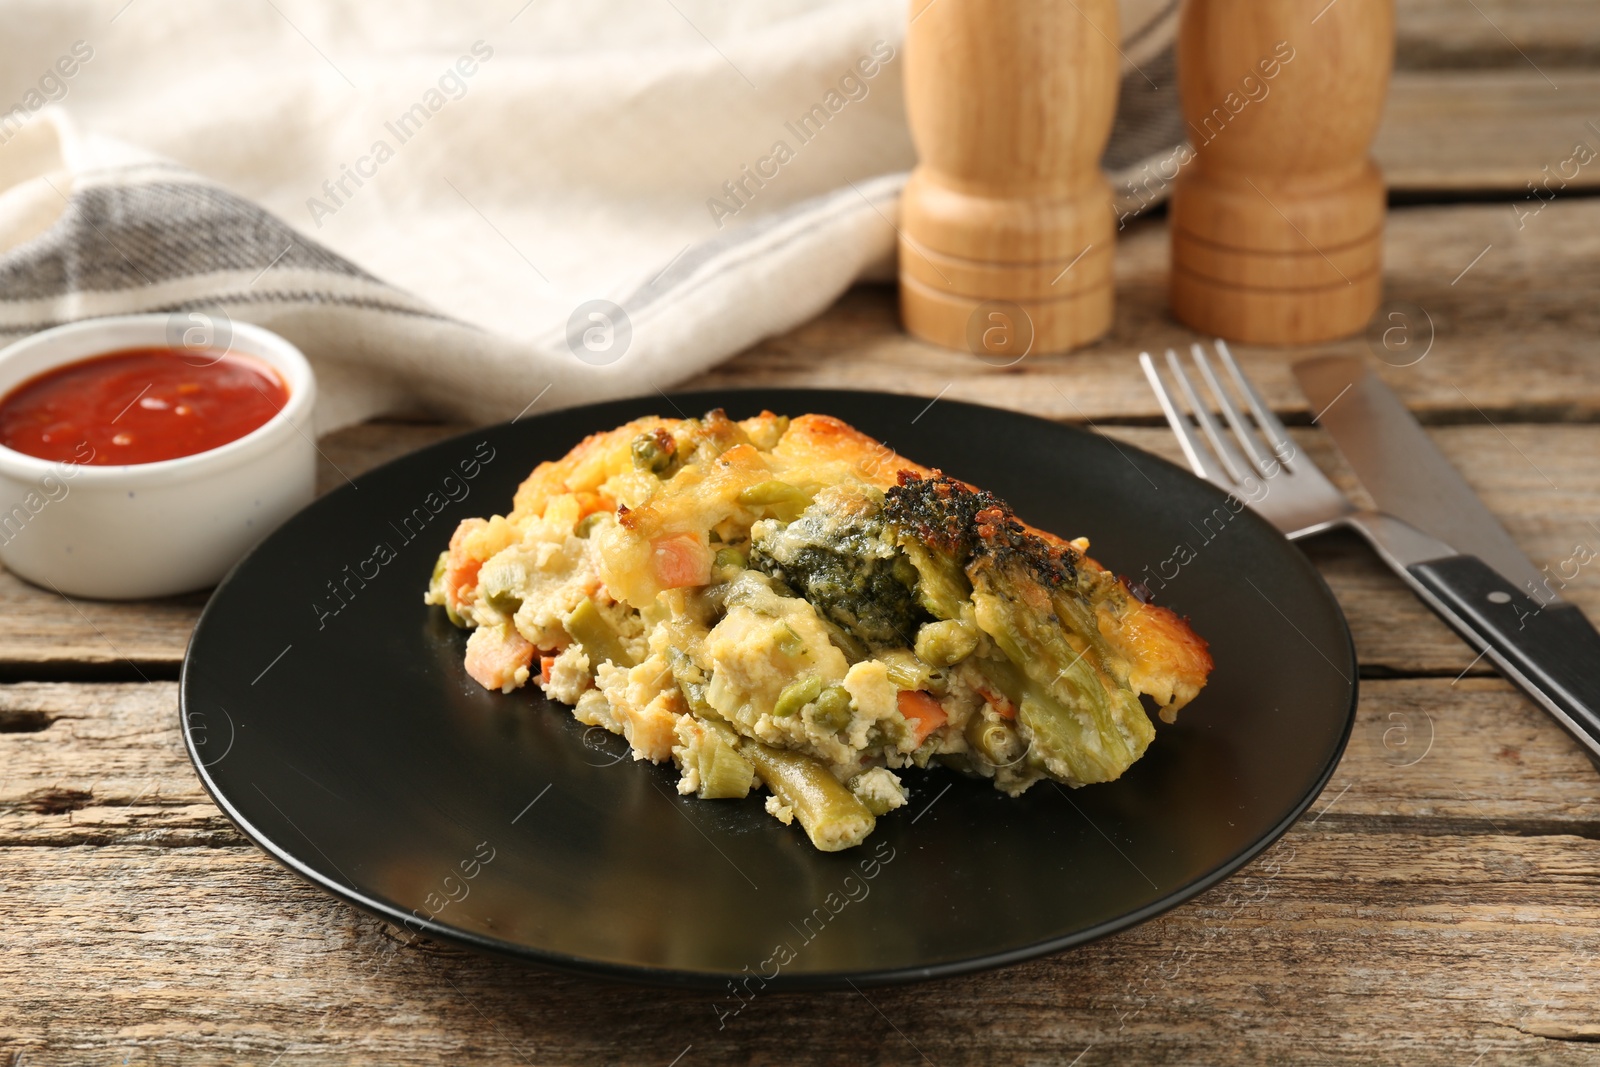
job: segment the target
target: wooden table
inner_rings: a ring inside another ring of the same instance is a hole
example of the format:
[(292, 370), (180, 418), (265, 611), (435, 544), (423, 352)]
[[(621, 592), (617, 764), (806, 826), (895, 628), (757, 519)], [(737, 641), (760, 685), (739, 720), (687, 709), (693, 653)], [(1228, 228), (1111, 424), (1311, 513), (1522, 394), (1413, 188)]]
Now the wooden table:
[[(1356, 541), (1335, 535), (1304, 546), (1345, 606), (1362, 661), (1360, 714), (1346, 756), (1310, 814), (1243, 874), (1144, 926), (1065, 954), (986, 974), (912, 987), (819, 995), (769, 995), (720, 1029), (708, 996), (616, 986), (524, 968), (409, 937), (310, 888), (246, 842), (204, 795), (179, 743), (175, 676), (203, 596), (140, 605), (65, 602), (0, 572), (0, 1065), (158, 1063), (810, 1063), (1048, 1064), (1280, 1062), (1571, 1063), (1600, 1061), (1600, 776), (1575, 744), (1423, 609)], [(1521, 226), (1510, 204), (1543, 163), (1559, 161), (1600, 114), (1600, 21), (1588, 0), (1527, 3), (1409, 0), (1401, 5), (1402, 74), (1382, 150), (1407, 203), (1392, 212), (1387, 251), (1387, 295), (1426, 308), (1437, 336), (1421, 363), (1381, 370), (1534, 559), (1554, 567), (1600, 542), (1600, 201), (1576, 193), (1600, 180), (1600, 165)], [(890, 290), (859, 287), (816, 321), (743, 354), (692, 385), (794, 384), (872, 387), (991, 403), (1081, 424), (1173, 458), (1176, 452), (1132, 360), (1135, 352), (1193, 339), (1164, 314), (1165, 222), (1138, 223), (1118, 248), (1118, 324), (1108, 340), (1072, 357), (1032, 358), (1003, 371), (913, 342), (899, 331)], [(322, 444), (330, 462), (351, 474), (459, 429), (439, 424), (380, 422), (337, 433)], [(1242, 349), (1241, 358), (1317, 461), (1338, 468), (1286, 370), (1303, 353)], [(1579, 569), (1566, 594), (1600, 620), (1600, 561)], [(1368, 353), (1361, 338), (1316, 351)], [(1442, 203), (1489, 190), (1496, 202)]]

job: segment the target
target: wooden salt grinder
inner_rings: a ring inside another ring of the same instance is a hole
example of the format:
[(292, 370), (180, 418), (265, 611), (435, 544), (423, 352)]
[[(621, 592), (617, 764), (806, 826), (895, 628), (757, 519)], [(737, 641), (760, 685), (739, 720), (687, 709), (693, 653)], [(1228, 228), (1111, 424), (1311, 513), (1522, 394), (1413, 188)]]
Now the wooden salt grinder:
[(1383, 108), (1394, 53), (1394, 0), (1185, 0), (1179, 26), (1178, 80), (1186, 131), (1197, 155), (1178, 177), (1171, 205), (1171, 311), (1199, 332), (1244, 342), (1293, 345), (1328, 340), (1361, 331), (1380, 303), (1385, 192), (1382, 176), (1368, 154)]
[(1070, 349), (1100, 337), (1110, 326), (1113, 297), (1111, 278), (1114, 225), (1110, 188), (1098, 165), (1114, 119), (1118, 85), (1117, 0), (1077, 0), (1065, 4), (1035, 0), (912, 0), (905, 53), (905, 90), (910, 127), (920, 160), (902, 196), (899, 268), (902, 319), (908, 332), (945, 347), (974, 350), (989, 360)]

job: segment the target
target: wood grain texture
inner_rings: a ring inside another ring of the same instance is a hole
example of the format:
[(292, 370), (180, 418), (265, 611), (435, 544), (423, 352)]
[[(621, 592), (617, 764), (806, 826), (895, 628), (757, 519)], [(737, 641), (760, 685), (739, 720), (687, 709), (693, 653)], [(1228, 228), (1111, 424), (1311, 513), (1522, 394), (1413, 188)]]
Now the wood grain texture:
[(1428, 193), (1478, 193), (1505, 191), (1521, 213), (1536, 212), (1553, 198), (1600, 188), (1600, 73), (1556, 67), (1541, 71), (1524, 66), (1496, 71), (1398, 72), (1394, 77), (1383, 122), (1373, 149), (1390, 190), (1412, 196)]
[(1470, 6), (1459, 0), (1397, 0), (1397, 65), (1401, 70), (1503, 68), (1531, 73), (1536, 69), (1600, 65), (1600, 10), (1589, 0), (1474, 0)]
[(909, 988), (844, 994), (760, 996), (720, 1028), (715, 997), (607, 985), (489, 960), (407, 936), (312, 889), (245, 843), (206, 799), (181, 752), (173, 684), (0, 686), (0, 716), (49, 720), (31, 733), (0, 733), (0, 863), (9, 909), (0, 933), (0, 1052), (28, 1063), (430, 1063), (445, 1057), (487, 1063), (646, 1063), (723, 1063), (1031, 1063), (1079, 1063), (1358, 1062), (1397, 1055), (1406, 1063), (1582, 1063), (1599, 981), (1591, 962), (1600, 945), (1600, 782), (1577, 747), (1515, 692), (1494, 679), (1367, 681), (1349, 751), (1310, 816), (1241, 876), (1149, 924), (1076, 951), (1000, 972)]
[[(0, 679), (34, 676), (150, 680), (173, 678), (207, 594), (127, 603), (103, 602), (72, 598), (29, 584), (0, 568)], [(383, 422), (354, 427), (321, 440), (317, 491), (325, 492), (368, 469), (466, 428), (436, 423)]]
[[(1517, 420), (1600, 420), (1600, 375), (1595, 372), (1594, 337), (1600, 336), (1600, 305), (1591, 297), (1600, 287), (1600, 198), (1558, 198), (1523, 225), (1508, 203), (1415, 207), (1391, 210), (1385, 236), (1385, 313), (1398, 312), (1411, 347), (1385, 349), (1380, 329), (1373, 336), (1290, 349), (1237, 346), (1234, 352), (1275, 409), (1310, 418), (1288, 370), (1293, 361), (1315, 353), (1383, 357), (1382, 378), (1426, 421)], [(975, 401), (1070, 421), (1160, 421), (1160, 411), (1135, 363), (1141, 349), (1185, 348), (1202, 337), (1178, 324), (1166, 310), (1167, 234), (1164, 220), (1137, 221), (1120, 235), (1116, 262), (1118, 297), (1115, 325), (1107, 338), (1068, 355), (1031, 357), (1005, 369), (909, 338), (899, 329), (891, 292), (871, 286), (852, 290), (828, 313), (792, 332), (757, 345), (685, 386), (770, 385), (867, 388)]]
[[(902, 989), (760, 997), (720, 1028), (713, 997), (607, 985), (479, 957), (403, 934), (307, 886), (246, 842), (206, 797), (182, 750), (173, 678), (203, 597), (122, 606), (63, 600), (0, 572), (0, 679), (59, 679), (0, 685), (0, 885), (8, 905), (0, 931), (0, 1067), (129, 1063), (347, 1064), (1021, 1064), (1222, 1063), (1591, 1064), (1599, 1062), (1600, 778), (1576, 744), (1480, 663), (1351, 538), (1335, 535), (1304, 545), (1349, 614), (1364, 672), (1358, 718), (1344, 759), (1310, 815), (1242, 875), (1146, 925), (1072, 952), (993, 973)], [(1594, 186), (1597, 162), (1531, 217), (1534, 201), (1392, 209), (1386, 240), (1386, 301), (1405, 301), (1405, 347), (1358, 339), (1304, 350), (1385, 358), (1381, 370), (1534, 559), (1559, 567), (1578, 542), (1600, 550), (1600, 306), (1600, 200), (1573, 195)], [(1398, 0), (1398, 75), (1375, 151), (1400, 191), (1516, 191), (1562, 160), (1600, 110), (1600, 74), (1570, 67), (1600, 64), (1600, 8), (1590, 0)], [(1140, 219), (1117, 235), (1117, 313), (1109, 336), (1081, 352), (1000, 369), (905, 337), (888, 287), (856, 288), (816, 321), (759, 345), (692, 384), (862, 387), (983, 402), (1100, 428), (1120, 441), (1176, 458), (1133, 356), (1196, 339), (1166, 312), (1166, 223)], [(456, 429), (394, 422), (352, 428), (323, 441), (322, 490)], [(1302, 352), (1239, 347), (1242, 362), (1279, 409), (1310, 422), (1287, 368)], [(1600, 566), (1590, 565), (1566, 592), (1600, 618)], [(1297, 441), (1349, 486), (1320, 431), (1297, 428)]]

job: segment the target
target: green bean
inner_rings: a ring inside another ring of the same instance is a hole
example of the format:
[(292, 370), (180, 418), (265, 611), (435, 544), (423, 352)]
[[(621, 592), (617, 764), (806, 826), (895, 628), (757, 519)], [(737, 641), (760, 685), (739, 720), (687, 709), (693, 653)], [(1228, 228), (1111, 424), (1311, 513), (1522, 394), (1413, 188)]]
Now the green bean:
[(971, 748), (989, 763), (996, 767), (1008, 766), (1017, 758), (1015, 754), (1016, 743), (1019, 739), (1014, 729), (1003, 722), (988, 719), (981, 715), (974, 715), (969, 721), (965, 729), (965, 736)]
[(713, 565), (715, 570), (744, 570), (747, 565), (747, 558), (744, 553), (737, 549), (725, 547), (717, 550)]
[(850, 693), (840, 685), (830, 685), (822, 690), (815, 700), (815, 720), (819, 724), (836, 731), (848, 726), (853, 716)]
[(737, 502), (749, 506), (759, 506), (793, 502), (805, 499), (804, 492), (792, 484), (778, 480), (768, 480), (748, 487), (739, 493)]
[(905, 690), (919, 690), (927, 687), (930, 675), (916, 666), (901, 662), (886, 662), (886, 676), (897, 688)]
[(612, 623), (602, 615), (592, 599), (585, 597), (566, 618), (564, 625), (568, 632), (582, 647), (589, 656), (592, 667), (597, 667), (601, 661), (608, 660), (617, 666), (627, 668), (635, 666), (635, 660), (626, 650), (620, 634)]
[(919, 658), (935, 667), (948, 667), (971, 655), (977, 647), (977, 636), (970, 627), (956, 620), (942, 620), (924, 624), (918, 632), (915, 643), (915, 651)]
[(606, 512), (597, 511), (589, 514), (580, 519), (574, 528), (574, 535), (580, 538), (588, 538), (600, 520)]
[(782, 718), (792, 716), (798, 712), (807, 704), (817, 699), (823, 689), (823, 682), (819, 676), (812, 674), (791, 682), (783, 689), (773, 707), (772, 712), (774, 717)]
[(763, 784), (785, 805), (792, 809), (814, 846), (821, 851), (837, 851), (857, 845), (870, 834), (875, 825), (875, 818), (862, 802), (835, 778), (821, 762), (803, 754), (779, 750), (755, 741), (747, 741), (742, 748)]

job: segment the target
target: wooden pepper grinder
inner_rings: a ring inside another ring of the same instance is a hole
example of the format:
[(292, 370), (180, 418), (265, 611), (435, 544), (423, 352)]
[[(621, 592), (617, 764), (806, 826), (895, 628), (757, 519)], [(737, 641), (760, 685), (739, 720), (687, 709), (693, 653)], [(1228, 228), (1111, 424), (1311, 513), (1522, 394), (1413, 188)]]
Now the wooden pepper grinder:
[(1114, 119), (1118, 87), (1117, 0), (1077, 0), (1065, 4), (1032, 0), (912, 0), (905, 53), (905, 90), (910, 127), (920, 160), (902, 196), (899, 268), (902, 319), (909, 332), (935, 343), (1013, 362), (1030, 352), (1062, 351), (1095, 340), (1110, 326), (1113, 297), (1111, 281), (1114, 223), (1110, 188), (1098, 165)]
[(1368, 154), (1384, 104), (1394, 51), (1394, 0), (1185, 0), (1179, 26), (1178, 83), (1188, 136), (1197, 154), (1176, 180), (1171, 207), (1172, 263), (1169, 297), (1174, 315), (1197, 331), (1243, 342), (1290, 344), (1323, 341), (1359, 332), (1380, 304), (1385, 190), (1381, 174)]

